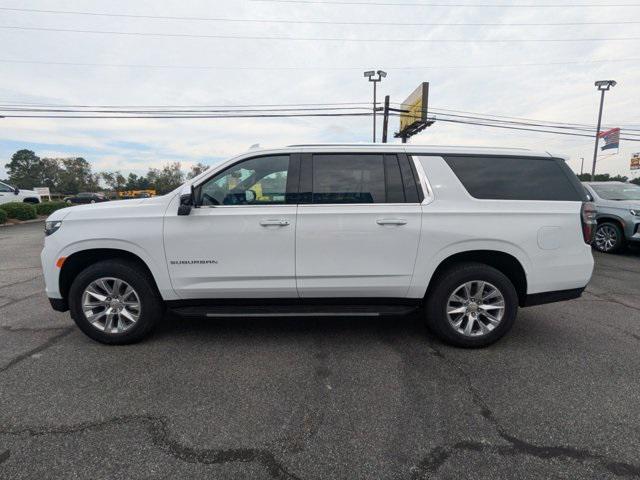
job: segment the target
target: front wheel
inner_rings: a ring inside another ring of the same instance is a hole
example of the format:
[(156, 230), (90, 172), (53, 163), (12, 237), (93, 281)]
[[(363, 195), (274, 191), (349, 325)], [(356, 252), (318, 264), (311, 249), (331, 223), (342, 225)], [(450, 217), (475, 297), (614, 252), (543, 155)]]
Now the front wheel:
[(475, 263), (468, 263), (452, 267), (437, 278), (437, 284), (429, 294), (426, 303), (427, 322), (429, 329), (444, 341), (458, 347), (483, 347), (492, 344), (508, 332), (514, 323), (518, 306), (518, 296), (512, 283), (502, 272), (485, 264)]
[(593, 243), (594, 248), (599, 251), (605, 253), (613, 253), (621, 249), (624, 244), (624, 236), (620, 226), (612, 222), (603, 222), (597, 226)]
[(137, 265), (121, 260), (107, 260), (90, 265), (78, 275), (72, 284), (69, 294), (69, 303), (71, 315), (77, 325), (86, 335), (99, 342), (109, 344), (127, 344), (137, 342), (149, 334), (163, 313), (163, 304), (152, 281)]

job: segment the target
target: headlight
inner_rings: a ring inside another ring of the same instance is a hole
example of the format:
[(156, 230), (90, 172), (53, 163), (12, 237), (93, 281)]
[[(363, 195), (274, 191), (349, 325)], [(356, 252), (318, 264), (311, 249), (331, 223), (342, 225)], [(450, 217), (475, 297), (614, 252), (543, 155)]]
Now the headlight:
[(640, 216), (640, 209), (630, 209), (629, 211), (632, 215), (636, 216)]
[(61, 227), (62, 223), (62, 221), (46, 221), (44, 231), (46, 236), (48, 236), (54, 233)]

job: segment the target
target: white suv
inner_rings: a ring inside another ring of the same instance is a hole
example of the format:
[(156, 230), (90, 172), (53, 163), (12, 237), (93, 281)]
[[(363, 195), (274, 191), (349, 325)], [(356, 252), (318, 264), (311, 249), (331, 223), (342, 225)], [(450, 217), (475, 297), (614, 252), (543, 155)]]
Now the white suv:
[(519, 307), (580, 297), (590, 278), (594, 264), (589, 244), (594, 217), (579, 181), (562, 159), (526, 150), (375, 145), (298, 145), (276, 150), (250, 151), (205, 172), (165, 196), (74, 207), (56, 211), (48, 218), (42, 259), (47, 293), (55, 310), (69, 310), (78, 327), (94, 340), (114, 344), (130, 343), (148, 335), (166, 307), (184, 316), (224, 317), (339, 316), (376, 316), (424, 312), (428, 327), (446, 342), (465, 347), (486, 346), (510, 330)]
[(34, 191), (17, 188), (3, 182), (0, 182), (0, 204), (12, 202), (23, 202), (35, 204), (42, 202), (39, 194)]

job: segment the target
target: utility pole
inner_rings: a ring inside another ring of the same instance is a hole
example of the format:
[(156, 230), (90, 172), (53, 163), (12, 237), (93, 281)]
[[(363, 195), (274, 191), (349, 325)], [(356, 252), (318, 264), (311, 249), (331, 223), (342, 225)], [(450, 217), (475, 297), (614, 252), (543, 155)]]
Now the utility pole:
[(382, 143), (387, 143), (388, 125), (389, 112), (389, 108), (390, 96), (386, 94), (385, 99), (383, 114), (383, 124)]
[[(364, 72), (364, 77), (368, 78), (369, 82), (373, 82), (373, 143), (377, 142), (376, 141), (376, 127), (377, 105), (377, 99), (376, 97), (377, 91), (376, 87), (378, 82), (379, 82), (388, 75), (383, 70), (378, 70), (376, 71), (368, 71)], [(374, 76), (377, 74), (377, 77)]]
[(584, 158), (585, 157), (581, 157), (581, 164), (580, 175), (584, 174), (583, 173), (584, 159)]
[(595, 173), (598, 149), (599, 138), (603, 108), (605, 92), (609, 90), (612, 87), (616, 86), (617, 82), (613, 80), (606, 80), (602, 81), (596, 81), (595, 85), (601, 93), (597, 126), (595, 137), (595, 141), (593, 158), (591, 174), (591, 181), (593, 182), (595, 177)]

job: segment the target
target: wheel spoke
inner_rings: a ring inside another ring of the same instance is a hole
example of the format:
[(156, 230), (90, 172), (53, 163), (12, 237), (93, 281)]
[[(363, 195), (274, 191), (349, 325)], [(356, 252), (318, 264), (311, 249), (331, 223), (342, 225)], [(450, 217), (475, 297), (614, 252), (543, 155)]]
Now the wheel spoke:
[(465, 335), (466, 335), (470, 336), (472, 332), (473, 326), (475, 322), (475, 319), (471, 314), (467, 315), (467, 322), (464, 331)]
[(503, 319), (505, 312), (505, 300), (501, 291), (494, 285), (484, 280), (470, 280), (453, 290), (448, 299), (446, 307), (446, 315), (450, 326), (460, 335), (471, 337), (476, 337), (486, 335), (496, 328)]
[(107, 296), (99, 293), (95, 289), (90, 286), (85, 290), (86, 294), (90, 295), (101, 302), (103, 302), (106, 300)]
[(465, 306), (461, 306), (463, 307), (458, 307), (451, 309), (450, 308), (447, 312), (449, 315), (454, 314), (458, 314), (465, 313), (467, 309)]

